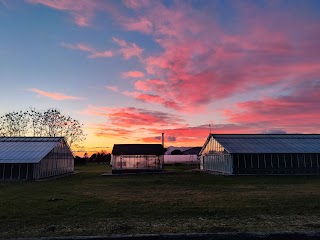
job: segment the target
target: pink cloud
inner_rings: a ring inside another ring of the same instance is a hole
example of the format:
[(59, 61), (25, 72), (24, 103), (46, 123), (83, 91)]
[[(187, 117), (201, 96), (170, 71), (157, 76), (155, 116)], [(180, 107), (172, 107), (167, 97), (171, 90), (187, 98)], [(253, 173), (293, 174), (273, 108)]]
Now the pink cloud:
[[(116, 8), (101, 1), (85, 1), (81, 0), (79, 6), (70, 0), (59, 1), (29, 0), (30, 3), (45, 5), (60, 10), (70, 12), (74, 19), (79, 15), (79, 22), (90, 23), (96, 11), (103, 11), (109, 14), (117, 24), (126, 30), (139, 32), (150, 36), (161, 50), (149, 54), (136, 44), (116, 37), (113, 38), (114, 43), (119, 45), (120, 49), (111, 53), (121, 55), (127, 60), (137, 57), (143, 65), (145, 72), (158, 81), (137, 81), (133, 84), (136, 89), (122, 93), (144, 102), (159, 104), (180, 111), (196, 111), (217, 101), (226, 100), (256, 94), (265, 88), (273, 88), (272, 94), (265, 92), (264, 99), (272, 99), (286, 89), (305, 81), (313, 81), (320, 78), (320, 26), (316, 17), (305, 13), (310, 12), (310, 3), (299, 4), (299, 8), (294, 4), (288, 4), (284, 12), (281, 3), (272, 1), (264, 3), (264, 9), (254, 4), (249, 4), (243, 1), (235, 1), (231, 3), (236, 14), (231, 16), (232, 26), (221, 24), (218, 10), (214, 7), (216, 3), (210, 3), (204, 8), (200, 5), (195, 9), (189, 1), (174, 1), (170, 4), (165, 4), (160, 1), (140, 1), (130, 0), (124, 1), (121, 7)], [(77, 46), (80, 50), (89, 52), (91, 57), (106, 56), (112, 55), (107, 51), (94, 55), (95, 49), (91, 49), (86, 46)]]
[(136, 31), (141, 32), (147, 34), (151, 34), (153, 31), (153, 24), (151, 21), (144, 17), (140, 17), (139, 19), (126, 18), (122, 18), (122, 21), (121, 19), (122, 24), (127, 30), (132, 31)]
[(123, 56), (126, 60), (133, 58), (131, 57), (136, 57), (139, 59), (143, 58), (142, 57), (142, 55), (143, 49), (138, 46), (134, 43), (128, 43), (125, 41), (115, 37), (113, 37), (113, 41), (121, 47), (119, 50), (119, 51)]
[(119, 92), (119, 90), (117, 86), (105, 86), (105, 88), (114, 92)]
[(55, 1), (49, 0), (25, 0), (28, 2), (32, 4), (39, 4), (44, 5), (51, 8), (63, 11), (66, 11), (70, 13), (73, 19), (74, 23), (81, 27), (85, 27), (89, 26), (91, 22), (95, 15), (95, 12), (110, 8), (110, 6), (109, 6), (102, 1), (95, 1), (77, 0), (77, 1), (76, 5), (73, 0), (53, 0)]
[(138, 90), (145, 92), (151, 91), (155, 86), (159, 86), (157, 87), (161, 88), (165, 87), (166, 83), (165, 82), (158, 79), (149, 79), (151, 80), (141, 81), (136, 81), (135, 84), (135, 88)]
[(124, 72), (122, 73), (122, 77), (127, 78), (139, 78), (144, 77), (144, 73), (139, 71), (130, 71), (128, 72)]
[(122, 92), (123, 95), (135, 98), (135, 99), (143, 102), (152, 103), (156, 103), (161, 104), (169, 108), (177, 110), (181, 110), (181, 106), (175, 102), (169, 99), (168, 99), (156, 94), (146, 94), (138, 92), (135, 92), (126, 91)]
[(123, 2), (124, 4), (127, 8), (138, 9), (145, 7), (150, 6), (152, 2), (149, 0), (124, 0)]
[(265, 97), (261, 100), (241, 102), (237, 104), (236, 110), (225, 110), (224, 115), (228, 118), (228, 122), (242, 124), (254, 124), (259, 123), (263, 129), (267, 129), (278, 128), (288, 132), (314, 133), (319, 132), (320, 124), (318, 120), (320, 117), (320, 113), (314, 110), (318, 108), (320, 100), (319, 89), (320, 91), (320, 81), (314, 82), (311, 81), (295, 86), (295, 89), (289, 94), (285, 96), (271, 97)]
[(66, 48), (78, 50), (86, 52), (88, 52), (91, 54), (87, 57), (90, 58), (108, 57), (112, 57), (113, 56), (113, 52), (111, 51), (99, 51), (95, 49), (89, 45), (85, 44), (86, 43), (70, 44), (62, 43), (61, 45)]
[(185, 122), (181, 118), (175, 115), (158, 111), (152, 111), (150, 110), (131, 107), (127, 108), (116, 108), (102, 107), (94, 106), (90, 105), (83, 113), (90, 115), (95, 115), (107, 117), (107, 119), (109, 126), (118, 127), (126, 127), (130, 128), (138, 126), (156, 126), (161, 127), (170, 125), (174, 126), (181, 125), (181, 122)]
[(54, 100), (77, 100), (86, 99), (84, 98), (74, 96), (66, 95), (65, 95), (61, 93), (53, 92), (48, 92), (35, 88), (31, 88), (30, 91), (37, 93), (42, 96), (44, 96), (50, 98)]
[[(219, 99), (227, 99), (239, 94), (255, 91), (265, 87), (276, 87), (280, 84), (289, 86), (297, 82), (320, 78), (319, 41), (319, 25), (310, 24), (308, 18), (301, 20), (295, 18), (291, 8), (284, 15), (278, 11), (276, 6), (268, 6), (273, 10), (267, 16), (261, 9), (253, 8), (249, 11), (246, 4), (236, 3), (242, 22), (246, 24), (244, 28), (240, 24), (236, 33), (228, 32), (219, 25), (212, 15), (203, 14), (203, 9), (199, 10), (192, 8), (187, 2), (176, 2), (168, 7), (160, 2), (155, 2), (150, 5), (135, 7), (134, 3), (128, 7), (136, 10), (136, 17), (126, 21), (119, 20), (125, 29), (137, 31), (151, 35), (154, 39), (163, 49), (162, 53), (145, 57), (144, 62), (146, 71), (165, 84), (159, 85), (159, 82), (136, 81), (135, 86), (136, 91), (132, 96), (143, 101), (157, 103), (168, 107), (172, 106), (178, 111), (177, 105), (183, 110), (187, 109), (193, 111), (198, 110), (199, 106), (205, 106)], [(130, 29), (130, 23), (135, 21), (139, 24), (142, 17), (147, 24)], [(301, 26), (302, 33), (297, 33), (296, 28), (291, 26)], [(139, 15), (140, 8), (144, 8), (144, 15)], [(167, 99), (173, 104), (169, 105), (162, 99)], [(269, 24), (268, 19), (271, 22), (280, 24)], [(280, 20), (285, 16), (285, 21)]]

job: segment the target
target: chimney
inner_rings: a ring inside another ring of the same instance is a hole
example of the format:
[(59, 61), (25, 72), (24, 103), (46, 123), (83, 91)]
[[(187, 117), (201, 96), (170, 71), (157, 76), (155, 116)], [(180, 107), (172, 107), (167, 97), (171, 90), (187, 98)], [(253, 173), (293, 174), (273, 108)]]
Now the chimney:
[(162, 133), (162, 145), (164, 148), (164, 133)]

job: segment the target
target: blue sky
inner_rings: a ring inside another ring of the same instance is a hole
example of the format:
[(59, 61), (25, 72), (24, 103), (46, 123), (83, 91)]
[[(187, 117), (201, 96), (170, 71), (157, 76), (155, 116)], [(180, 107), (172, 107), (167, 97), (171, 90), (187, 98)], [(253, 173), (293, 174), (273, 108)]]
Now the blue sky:
[(27, 0), (0, 0), (0, 80), (3, 86), (0, 90), (0, 115), (9, 111), (22, 110), (32, 107), (43, 109), (54, 107), (84, 123), (88, 138), (82, 145), (87, 149), (105, 147), (109, 152), (114, 143), (159, 142), (158, 137), (164, 131), (166, 135), (166, 145), (185, 146), (202, 145), (209, 131), (208, 124), (214, 122), (214, 133), (259, 133), (267, 131), (276, 131), (310, 133), (319, 133), (319, 111), (320, 65), (320, 1), (164, 1), (132, 0), (117, 1)]

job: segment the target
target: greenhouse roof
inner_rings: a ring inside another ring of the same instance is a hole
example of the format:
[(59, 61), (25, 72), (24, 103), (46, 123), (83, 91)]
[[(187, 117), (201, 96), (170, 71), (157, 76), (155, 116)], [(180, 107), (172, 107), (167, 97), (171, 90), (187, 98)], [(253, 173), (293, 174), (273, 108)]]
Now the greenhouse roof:
[(292, 153), (320, 153), (320, 134), (211, 134), (211, 136), (219, 142), (225, 149), (229, 153)]
[(41, 161), (57, 144), (64, 137), (42, 137), (44, 138), (38, 137), (0, 137), (0, 163), (37, 163)]
[(165, 151), (164, 150), (163, 146), (160, 144), (115, 144), (113, 148), (112, 153), (114, 155), (163, 155)]

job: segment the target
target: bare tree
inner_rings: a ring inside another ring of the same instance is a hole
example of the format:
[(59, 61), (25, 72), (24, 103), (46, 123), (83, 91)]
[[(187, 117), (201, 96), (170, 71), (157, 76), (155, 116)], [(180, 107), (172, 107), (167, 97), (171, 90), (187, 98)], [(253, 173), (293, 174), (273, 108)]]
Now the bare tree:
[(28, 117), (27, 113), (22, 111), (17, 111), (19, 112), (11, 112), (4, 115), (0, 117), (0, 134), (3, 136), (9, 136), (7, 137), (16, 136), (23, 136), (27, 134), (28, 130)]
[(62, 114), (59, 110), (52, 108), (42, 111), (37, 110), (31, 107), (29, 111), (12, 112), (4, 115), (0, 117), (0, 136), (29, 136), (50, 137), (54, 137), (63, 136), (66, 140), (70, 147), (75, 143), (83, 141), (85, 139), (85, 135), (83, 131), (83, 125), (78, 121), (69, 116)]
[(35, 137), (39, 136), (39, 137), (44, 135), (44, 131), (45, 127), (44, 122), (44, 116), (43, 112), (37, 110), (33, 108), (30, 108), (30, 109), (28, 112), (30, 124), (30, 134)]

